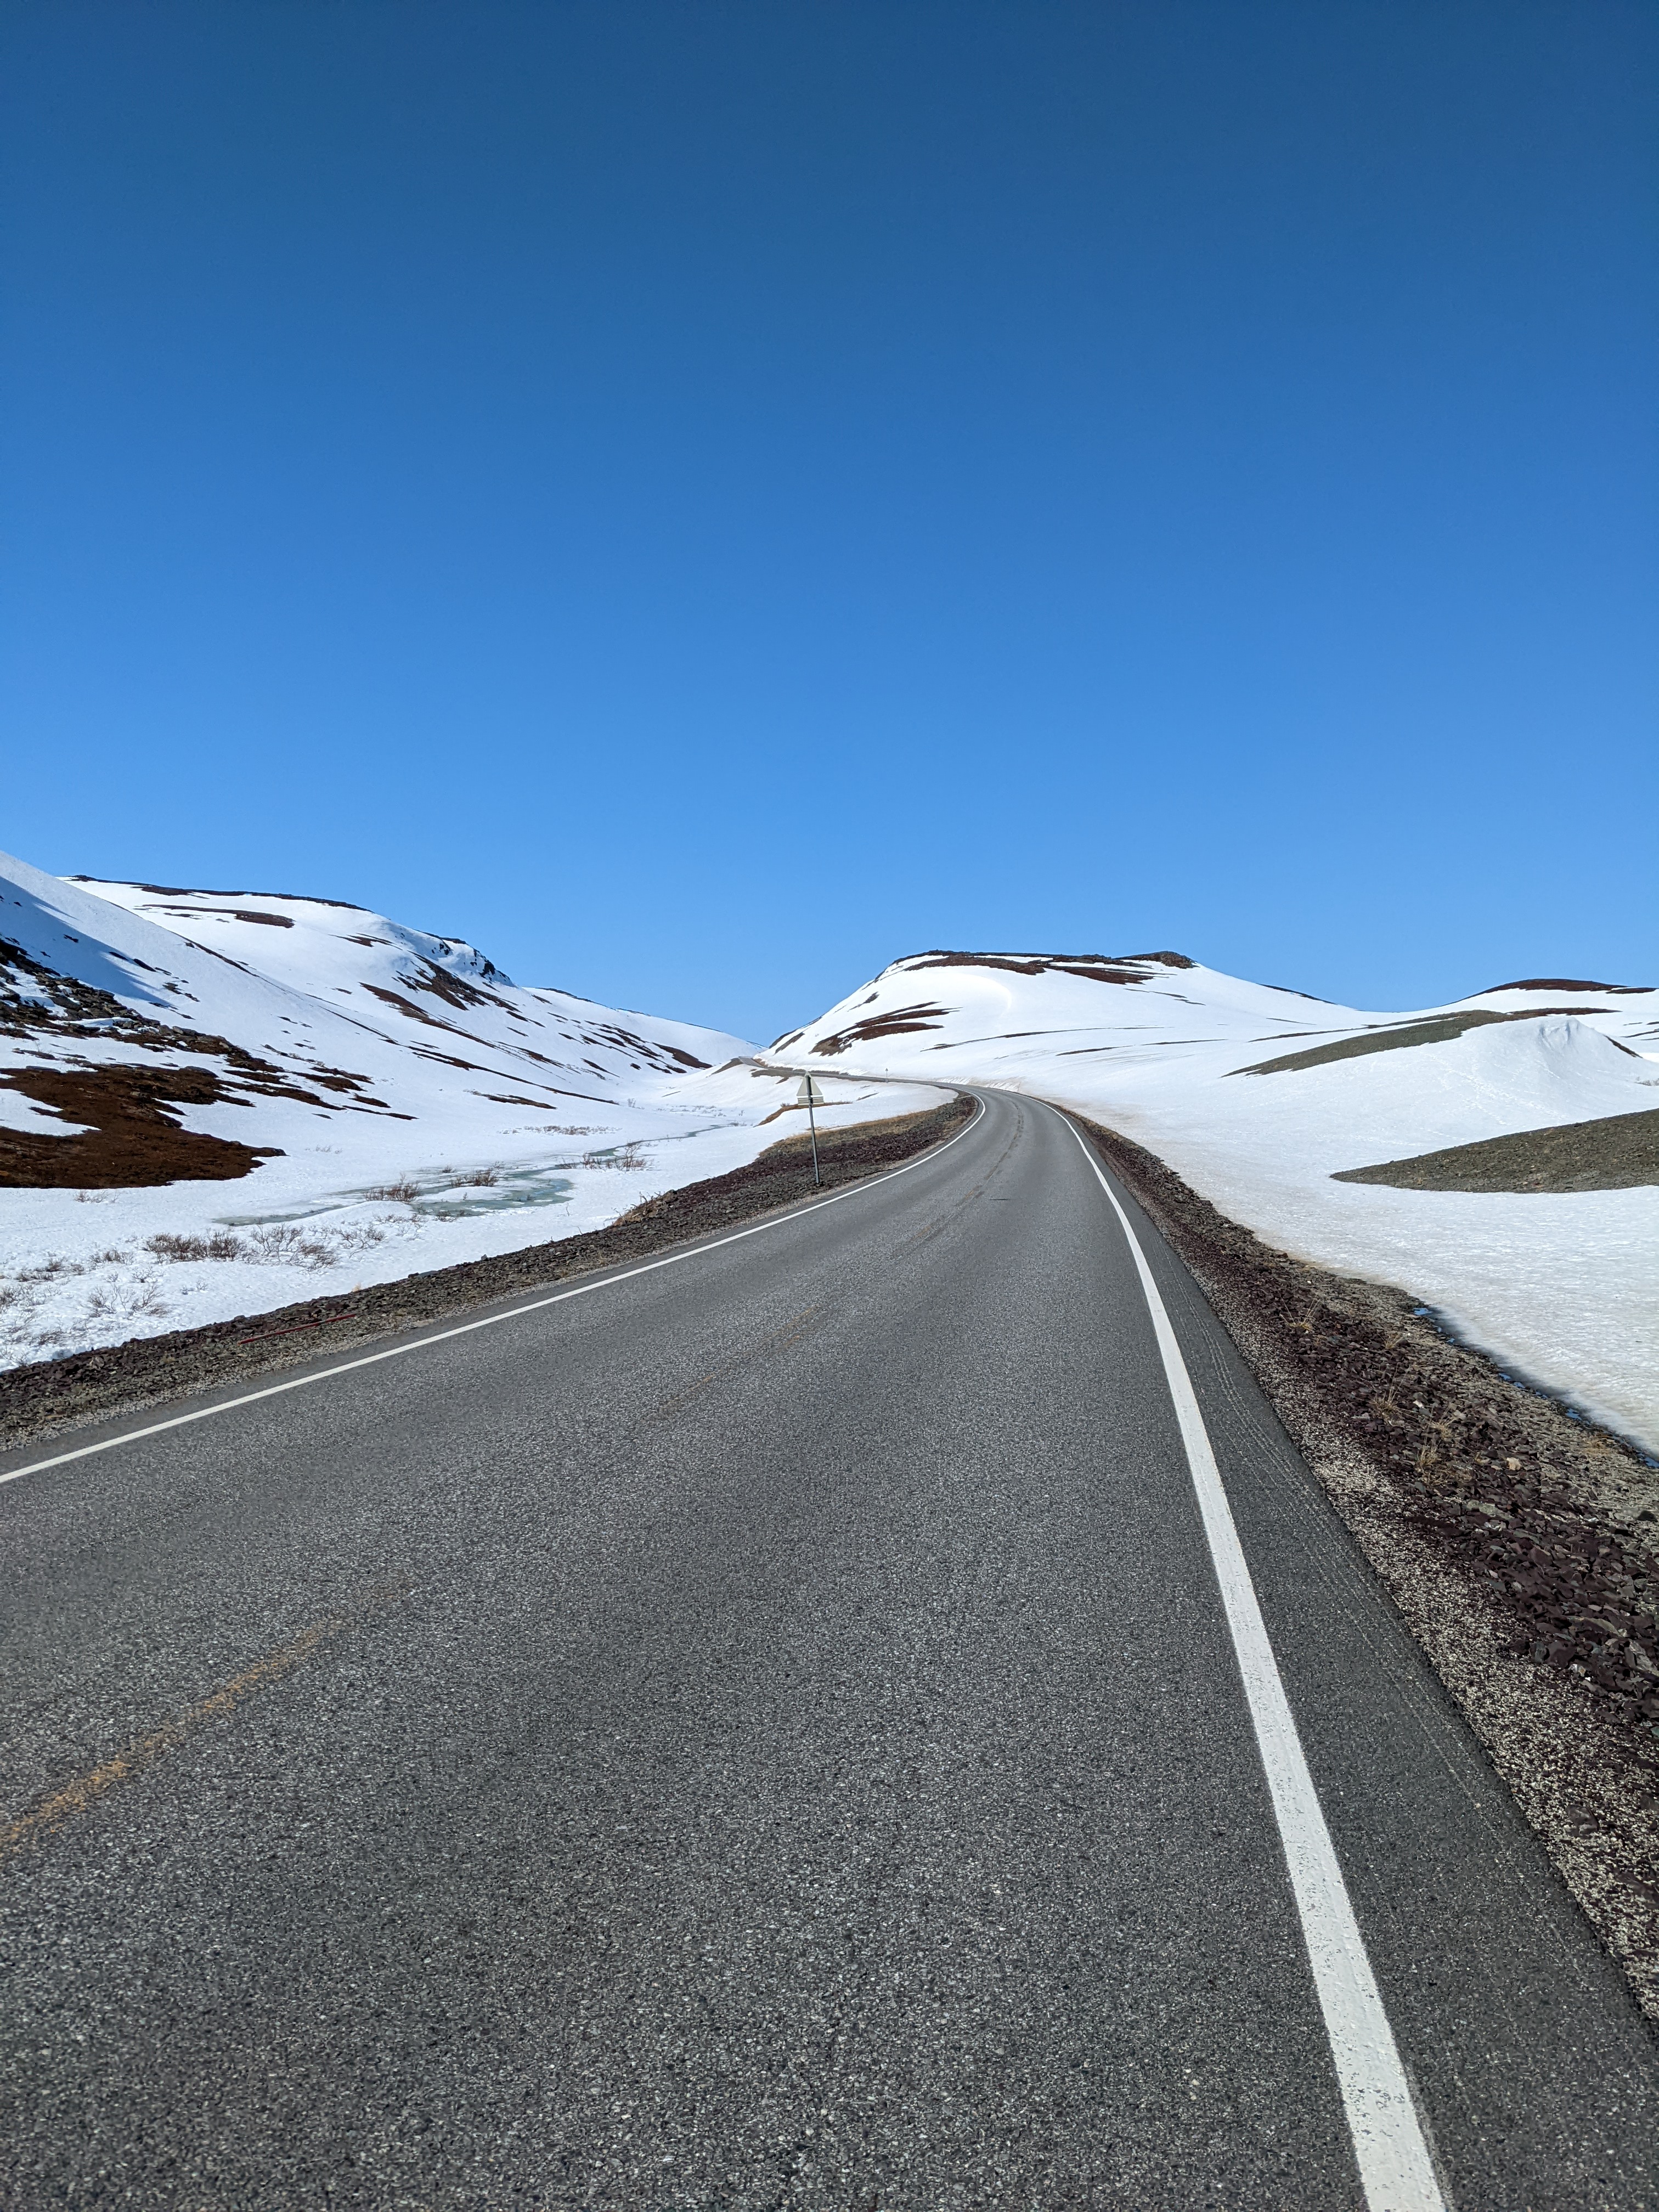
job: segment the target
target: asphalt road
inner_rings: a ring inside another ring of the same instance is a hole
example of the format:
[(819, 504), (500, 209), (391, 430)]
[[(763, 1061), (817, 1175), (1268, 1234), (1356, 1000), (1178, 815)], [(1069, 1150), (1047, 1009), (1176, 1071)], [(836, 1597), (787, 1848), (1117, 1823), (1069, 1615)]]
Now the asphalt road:
[[(996, 1095), (951, 1147), (817, 1208), (588, 1292), (0, 1487), (6, 1569), (3, 2118), (7, 2205), (637, 2208), (1361, 2207), (1365, 2201), (1287, 1867), (1150, 1313), (1122, 1230), (1073, 1133), (1051, 1109)], [(1659, 2074), (1651, 2034), (1180, 1266), (1127, 1200), (1185, 1356), (1363, 1941), (1451, 2204), (1547, 2212), (1655, 2204)]]

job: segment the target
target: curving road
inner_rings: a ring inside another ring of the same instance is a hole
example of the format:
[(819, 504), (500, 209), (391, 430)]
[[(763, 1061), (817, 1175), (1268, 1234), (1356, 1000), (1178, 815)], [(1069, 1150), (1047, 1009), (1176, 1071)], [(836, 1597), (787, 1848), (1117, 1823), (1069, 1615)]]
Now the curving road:
[[(971, 2207), (1620, 2208), (1653, 2205), (1659, 2074), (1652, 2036), (1182, 1269), (1050, 1108), (991, 1092), (965, 1135), (900, 1172), (720, 1242), (307, 1381), (68, 1461), (72, 1436), (0, 1491), (9, 1599), (1, 1905), (7, 2206), (836, 2208)], [(1125, 1221), (1137, 1235), (1202, 1420), (1183, 1425)], [(1272, 1656), (1242, 1674), (1240, 1609), (1258, 1602)], [(1309, 1871), (1308, 1808), (1334, 1850), (1325, 1892)], [(1200, 1513), (1206, 1437), (1231, 1509)], [(1285, 1750), (1262, 1715), (1279, 1693), (1296, 1722)]]

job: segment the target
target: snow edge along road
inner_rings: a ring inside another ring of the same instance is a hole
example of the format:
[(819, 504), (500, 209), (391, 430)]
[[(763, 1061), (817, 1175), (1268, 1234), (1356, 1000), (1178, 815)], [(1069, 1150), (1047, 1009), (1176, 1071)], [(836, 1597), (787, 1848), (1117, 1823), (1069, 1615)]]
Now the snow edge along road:
[(495, 1313), (276, 1383), (1, 1472), (0, 1486), (313, 1384), (549, 1308), (568, 1300), (635, 1279), (761, 1233), (881, 1185), (944, 1153), (976, 1127), (987, 1109), (976, 1093), (968, 1092), (975, 1101), (975, 1114), (957, 1133), (895, 1168), (721, 1237), (689, 1244), (684, 1249), (550, 1295), (517, 1304)]
[(1338, 2079), (1368, 2212), (1449, 2212), (1420, 2115), (1411, 2091), (1305, 1759), (1200, 1409), (1168, 1313), (1132, 1223), (1081, 1131), (1063, 1114), (1121, 1226), (1146, 1300), (1181, 1434), (1260, 1753)]

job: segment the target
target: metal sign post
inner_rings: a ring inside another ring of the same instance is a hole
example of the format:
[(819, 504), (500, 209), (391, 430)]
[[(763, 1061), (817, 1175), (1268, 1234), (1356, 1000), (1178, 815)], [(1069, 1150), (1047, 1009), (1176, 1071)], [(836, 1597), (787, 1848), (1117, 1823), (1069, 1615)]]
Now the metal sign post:
[(802, 1078), (798, 1093), (797, 1104), (805, 1104), (808, 1109), (815, 1187), (822, 1188), (817, 1144), (814, 1108), (816, 1103), (826, 1103), (824, 1095), (814, 1079), (809, 1075)]

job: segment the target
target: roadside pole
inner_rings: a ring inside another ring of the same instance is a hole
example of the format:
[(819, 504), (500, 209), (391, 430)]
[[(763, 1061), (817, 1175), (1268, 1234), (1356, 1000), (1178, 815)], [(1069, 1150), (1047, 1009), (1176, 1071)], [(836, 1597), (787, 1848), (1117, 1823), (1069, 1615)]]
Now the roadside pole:
[(808, 1111), (815, 1187), (822, 1188), (817, 1144), (814, 1108), (817, 1103), (824, 1103), (824, 1096), (813, 1077), (808, 1075), (801, 1078), (797, 1103), (805, 1104)]

